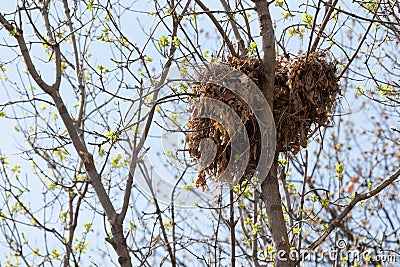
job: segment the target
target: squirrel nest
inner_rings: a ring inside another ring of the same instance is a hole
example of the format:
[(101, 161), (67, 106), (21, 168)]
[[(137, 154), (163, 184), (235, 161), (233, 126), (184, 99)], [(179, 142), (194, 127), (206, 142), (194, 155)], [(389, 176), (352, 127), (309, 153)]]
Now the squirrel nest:
[[(308, 55), (301, 54), (289, 60), (283, 59), (276, 61), (273, 101), (273, 113), (276, 130), (276, 151), (288, 153), (294, 155), (298, 153), (301, 147), (306, 147), (309, 138), (322, 127), (326, 127), (333, 110), (340, 91), (338, 83), (336, 64), (326, 61), (325, 53), (313, 53)], [(188, 144), (189, 154), (196, 159), (200, 159), (201, 154), (199, 148), (200, 140), (206, 138), (212, 139), (216, 145), (217, 153), (212, 163), (205, 169), (200, 172), (197, 181), (197, 186), (206, 186), (206, 177), (213, 177), (217, 180), (219, 174), (223, 172), (227, 165), (230, 157), (230, 149), (228, 132), (218, 122), (204, 118), (196, 118), (192, 116), (189, 122), (191, 132), (186, 137)], [(245, 103), (221, 86), (208, 83), (200, 83), (193, 88), (195, 97), (204, 97), (216, 99), (229, 105), (239, 116), (245, 125), (250, 144), (250, 155), (248, 164), (242, 179), (251, 178), (257, 165), (260, 146), (260, 133), (256, 118)], [(246, 74), (259, 88), (262, 73), (261, 62), (257, 59), (229, 57), (227, 61), (221, 62)]]

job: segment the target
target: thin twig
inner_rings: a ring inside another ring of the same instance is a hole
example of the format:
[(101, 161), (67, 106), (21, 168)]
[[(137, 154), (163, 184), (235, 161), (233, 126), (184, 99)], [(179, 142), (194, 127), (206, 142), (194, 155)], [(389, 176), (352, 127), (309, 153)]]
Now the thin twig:
[(241, 56), (245, 56), (247, 52), (246, 51), (245, 45), (243, 40), (241, 36), (238, 28), (236, 23), (234, 19), (230, 8), (226, 0), (220, 0), (225, 10), (228, 17), (236, 40), (237, 40), (238, 44), (238, 48), (240, 52)]
[(224, 41), (228, 47), (228, 48), (230, 52), (233, 56), (237, 56), (237, 53), (234, 48), (225, 31), (220, 24), (213, 14), (207, 11), (210, 11), (204, 3), (200, 0), (195, 0), (195, 1), (203, 10), (207, 12), (207, 15), (211, 20), (223, 38)]
[(338, 0), (335, 0), (333, 4), (330, 7), (328, 11), (325, 16), (323, 23), (322, 23), (319, 31), (310, 51), (310, 53), (315, 52), (316, 48), (317, 48), (321, 37), (330, 19), (330, 17), (335, 8), (334, 8), (338, 2)]
[[(358, 202), (371, 198), (379, 193), (393, 183), (400, 175), (400, 167), (398, 170), (383, 181), (374, 189), (368, 192), (360, 194), (356, 194), (352, 200), (347, 206), (329, 225), (322, 235), (310, 245), (306, 251), (311, 251), (317, 248), (330, 234), (342, 221), (353, 209)], [(308, 255), (304, 255), (304, 257), (306, 256)]]

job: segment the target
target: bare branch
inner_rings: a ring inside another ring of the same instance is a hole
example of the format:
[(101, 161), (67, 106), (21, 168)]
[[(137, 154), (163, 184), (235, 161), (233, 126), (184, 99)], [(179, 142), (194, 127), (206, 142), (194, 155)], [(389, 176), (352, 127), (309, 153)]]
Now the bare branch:
[(246, 49), (244, 42), (241, 36), (238, 28), (236, 23), (234, 19), (230, 8), (228, 2), (227, 4), (226, 0), (220, 0), (225, 10), (228, 17), (229, 17), (229, 21), (231, 25), (236, 41), (237, 40), (240, 53), (242, 57), (246, 55), (247, 52)]
[(50, 94), (50, 93), (53, 89), (53, 87), (48, 84), (42, 79), (33, 63), (30, 55), (24, 38), (22, 29), (15, 27), (0, 13), (0, 22), (12, 36), (14, 36), (17, 41), (23, 58), (27, 66), (27, 68), (32, 77), (41, 89), (45, 91), (46, 93)]
[(221, 26), (217, 19), (215, 17), (210, 11), (206, 5), (200, 0), (195, 0), (198, 5), (205, 11), (207, 15), (211, 20), (223, 38), (224, 41), (228, 47), (229, 50), (232, 56), (237, 56), (237, 53), (234, 48), (226, 33), (226, 32)]
[(353, 209), (358, 202), (371, 198), (379, 193), (393, 183), (400, 175), (400, 169), (399, 169), (386, 179), (380, 183), (377, 187), (372, 190), (368, 192), (356, 195), (347, 206), (329, 225), (322, 235), (309, 246), (308, 249), (310, 251), (316, 249), (331, 233), (342, 221)]

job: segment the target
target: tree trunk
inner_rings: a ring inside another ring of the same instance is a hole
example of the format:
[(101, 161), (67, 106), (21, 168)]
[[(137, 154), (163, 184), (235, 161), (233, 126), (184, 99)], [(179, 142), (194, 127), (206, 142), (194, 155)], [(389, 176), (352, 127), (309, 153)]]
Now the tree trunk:
[(266, 213), (267, 213), (270, 230), (275, 249), (275, 258), (274, 262), (276, 267), (286, 267), (295, 266), (295, 262), (290, 262), (288, 255), (290, 251), (290, 246), (287, 233), (286, 225), (283, 214), (282, 207), (281, 197), (279, 189), (279, 183), (277, 175), (277, 169), (278, 165), (275, 159), (273, 164), (268, 175), (262, 184), (262, 198), (266, 206)]
[[(286, 226), (283, 215), (281, 199), (277, 174), (278, 163), (277, 165), (278, 154), (276, 154), (271, 168), (266, 178), (262, 184), (262, 192), (261, 196), (263, 201), (265, 202), (272, 239), (275, 247), (275, 258), (274, 262), (275, 267), (289, 267), (297, 265), (293, 262), (289, 262), (288, 254), (290, 250)], [(271, 16), (269, 10), (269, 3), (264, 0), (253, 0), (255, 4), (255, 8), (258, 15), (260, 29), (260, 33), (262, 38), (262, 48), (263, 54), (261, 60), (261, 65), (263, 69), (263, 76), (260, 82), (261, 84), (261, 89), (267, 100), (271, 110), (273, 110), (274, 87), (276, 55), (275, 54), (275, 38)]]

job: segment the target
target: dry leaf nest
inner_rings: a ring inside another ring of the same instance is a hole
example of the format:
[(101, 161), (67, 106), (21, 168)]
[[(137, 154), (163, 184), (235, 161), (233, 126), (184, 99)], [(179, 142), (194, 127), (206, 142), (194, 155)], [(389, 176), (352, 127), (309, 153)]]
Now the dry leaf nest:
[[(293, 155), (298, 153), (301, 147), (306, 147), (308, 139), (322, 127), (326, 127), (340, 93), (338, 82), (336, 64), (326, 60), (327, 56), (323, 53), (313, 53), (308, 55), (301, 54), (289, 60), (282, 59), (276, 61), (273, 101), (273, 113), (276, 130), (276, 151), (288, 153)], [(203, 118), (196, 118), (192, 116), (189, 122), (190, 131), (186, 137), (189, 153), (194, 159), (200, 159), (201, 155), (199, 148), (200, 141), (205, 138), (211, 138), (217, 146), (217, 153), (213, 162), (205, 169), (200, 171), (197, 182), (197, 186), (205, 186), (207, 177), (218, 179), (219, 174), (223, 172), (227, 166), (230, 155), (229, 135), (219, 122)], [(245, 125), (250, 143), (250, 158), (243, 178), (251, 178), (257, 165), (260, 146), (260, 137), (259, 128), (255, 117), (247, 105), (225, 88), (214, 84), (204, 83), (194, 86), (194, 97), (207, 97), (221, 101), (229, 105), (239, 116)], [(230, 57), (223, 63), (244, 73), (260, 88), (260, 84), (262, 72), (261, 64), (258, 59)]]

